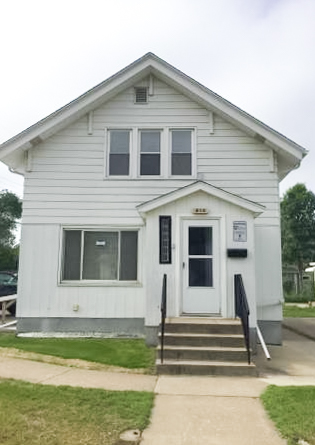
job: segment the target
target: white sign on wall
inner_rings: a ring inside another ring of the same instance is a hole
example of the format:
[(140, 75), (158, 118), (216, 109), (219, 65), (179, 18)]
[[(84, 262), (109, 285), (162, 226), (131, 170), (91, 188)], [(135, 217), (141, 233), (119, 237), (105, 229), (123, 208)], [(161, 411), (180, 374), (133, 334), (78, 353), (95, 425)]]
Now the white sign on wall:
[(234, 221), (233, 224), (233, 241), (238, 242), (246, 242), (247, 240), (247, 222), (245, 221)]

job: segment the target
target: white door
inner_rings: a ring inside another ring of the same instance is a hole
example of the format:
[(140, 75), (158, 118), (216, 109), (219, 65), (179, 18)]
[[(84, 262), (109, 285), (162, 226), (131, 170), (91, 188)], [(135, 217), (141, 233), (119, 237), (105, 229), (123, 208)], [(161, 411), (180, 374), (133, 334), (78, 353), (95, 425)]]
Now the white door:
[(183, 291), (183, 301), (182, 310), (184, 314), (220, 314), (220, 299), (219, 272), (219, 222), (216, 220), (187, 220), (183, 222), (183, 259), (182, 263)]

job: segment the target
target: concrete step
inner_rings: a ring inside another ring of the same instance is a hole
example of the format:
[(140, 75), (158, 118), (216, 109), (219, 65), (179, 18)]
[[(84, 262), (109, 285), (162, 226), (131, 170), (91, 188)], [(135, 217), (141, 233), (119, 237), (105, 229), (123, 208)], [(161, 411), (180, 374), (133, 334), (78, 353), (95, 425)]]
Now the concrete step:
[[(247, 350), (243, 347), (239, 348), (219, 347), (197, 346), (199, 347), (175, 346), (164, 346), (164, 359), (175, 360), (186, 360), (209, 361), (232, 362), (247, 362)], [(161, 350), (159, 347), (157, 350), (159, 358), (161, 355)]]
[(234, 335), (238, 334), (242, 334), (242, 327), (240, 321), (235, 319), (227, 319), (205, 318), (199, 318), (182, 317), (178, 318), (170, 318), (166, 319), (165, 328), (165, 332), (172, 333), (184, 333), (207, 334), (230, 334)]
[(165, 332), (164, 339), (164, 346), (203, 346), (236, 347), (244, 347), (244, 338), (242, 334), (206, 334), (184, 333), (173, 333)]
[(242, 362), (231, 362), (209, 361), (199, 361), (185, 360), (178, 361), (165, 359), (162, 365), (159, 359), (156, 362), (157, 373), (167, 375), (205, 375), (228, 376), (248, 376), (257, 377), (257, 371), (255, 365)]

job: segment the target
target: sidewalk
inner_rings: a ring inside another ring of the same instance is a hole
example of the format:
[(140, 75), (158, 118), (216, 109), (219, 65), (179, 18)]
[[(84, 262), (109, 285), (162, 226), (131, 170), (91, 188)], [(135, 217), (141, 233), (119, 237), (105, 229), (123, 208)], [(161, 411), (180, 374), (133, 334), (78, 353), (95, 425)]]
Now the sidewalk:
[[(265, 359), (260, 348), (255, 360), (260, 370), (260, 378), (197, 377), (183, 376), (155, 376), (87, 370), (0, 356), (0, 378), (10, 378), (27, 380), (34, 383), (77, 386), (118, 390), (153, 391), (157, 394), (150, 425), (143, 433), (142, 445), (215, 445), (227, 444), (268, 445), (285, 445), (285, 441), (279, 437), (272, 423), (268, 418), (259, 400), (259, 395), (269, 384), (286, 385), (315, 385), (315, 342), (284, 328), (284, 342), (282, 347), (274, 346), (270, 348), (271, 362)], [(302, 321), (299, 324), (299, 328), (304, 325), (310, 327)]]

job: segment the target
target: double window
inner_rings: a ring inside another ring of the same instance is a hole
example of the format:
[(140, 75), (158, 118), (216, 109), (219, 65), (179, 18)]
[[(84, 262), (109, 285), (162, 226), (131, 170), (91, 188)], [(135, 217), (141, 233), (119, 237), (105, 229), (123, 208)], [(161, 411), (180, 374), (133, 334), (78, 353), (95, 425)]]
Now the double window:
[[(123, 176), (140, 177), (153, 176), (168, 177), (189, 176), (193, 175), (193, 129), (170, 129), (166, 130), (154, 129), (110, 129), (108, 132), (108, 176)], [(168, 133), (169, 137), (161, 136)]]
[(74, 230), (68, 229), (64, 231), (62, 280), (66, 281), (79, 280), (99, 280), (122, 281), (137, 281), (137, 275), (138, 231), (132, 231), (122, 230), (116, 231), (102, 231)]

